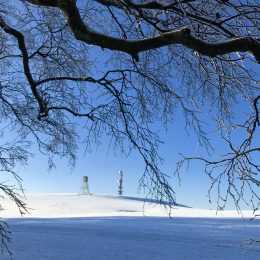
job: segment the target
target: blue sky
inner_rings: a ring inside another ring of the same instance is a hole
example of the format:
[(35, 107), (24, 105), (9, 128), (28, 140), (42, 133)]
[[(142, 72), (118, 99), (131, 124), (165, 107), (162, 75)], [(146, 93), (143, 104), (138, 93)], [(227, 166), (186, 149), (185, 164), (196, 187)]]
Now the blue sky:
[[(77, 159), (75, 167), (71, 168), (66, 158), (62, 159), (56, 158), (55, 161), (56, 168), (48, 171), (48, 158), (42, 154), (33, 146), (31, 150), (33, 157), (29, 159), (27, 166), (19, 169), (19, 175), (23, 180), (23, 186), (26, 193), (78, 193), (82, 183), (82, 176), (86, 175), (89, 176), (89, 182), (90, 192), (94, 194), (106, 194), (117, 195), (118, 170), (123, 170), (124, 176), (123, 191), (125, 196), (136, 196), (145, 197), (147, 193), (138, 193), (138, 188), (139, 180), (143, 173), (144, 169), (144, 163), (139, 154), (134, 152), (127, 158), (121, 155), (119, 151), (109, 150), (109, 137), (103, 136), (102, 145), (93, 148), (92, 153), (85, 153), (85, 147), (84, 143), (80, 144), (77, 154)], [(160, 123), (155, 124), (156, 129), (161, 129), (160, 133), (160, 137), (163, 142), (159, 148), (159, 153), (164, 160), (161, 166), (162, 171), (171, 177), (169, 181), (176, 192), (176, 196), (177, 202), (194, 207), (216, 209), (216, 204), (213, 198), (213, 204), (209, 204), (208, 191), (211, 183), (209, 178), (204, 171), (203, 165), (197, 162), (190, 163), (189, 168), (183, 167), (181, 174), (181, 181), (180, 185), (178, 179), (174, 174), (176, 164), (181, 158), (180, 153), (189, 156), (207, 155), (204, 148), (199, 145), (198, 139), (192, 130), (188, 134), (184, 127), (185, 123), (182, 113), (177, 111), (173, 123), (169, 125), (166, 132)], [(226, 143), (225, 145), (218, 135), (212, 134), (208, 136), (212, 140), (212, 145), (216, 150), (216, 154), (224, 154), (226, 149)], [(212, 124), (213, 113), (209, 114), (205, 114), (205, 122), (209, 124), (207, 128), (212, 130), (216, 127)], [(244, 104), (236, 104), (235, 111), (235, 116), (240, 117), (242, 112), (245, 108)], [(78, 127), (79, 135), (83, 138), (85, 129)], [(235, 208), (231, 201), (227, 205), (228, 210)], [(237, 136), (236, 139), (240, 140), (242, 136)], [(214, 199), (214, 191), (212, 194)]]
[[(141, 158), (137, 153), (133, 153), (127, 158), (121, 156), (120, 152), (116, 152), (108, 149), (108, 137), (104, 136), (102, 141), (102, 145), (93, 148), (92, 153), (85, 153), (85, 145), (80, 143), (77, 155), (77, 161), (75, 167), (71, 168), (66, 159), (62, 159), (56, 158), (55, 162), (56, 168), (48, 172), (48, 158), (42, 154), (34, 146), (30, 151), (35, 155), (29, 159), (28, 164), (25, 168), (21, 167), (18, 173), (23, 180), (23, 186), (26, 193), (78, 193), (82, 183), (82, 176), (86, 175), (89, 176), (89, 182), (90, 192), (94, 194), (106, 194), (117, 195), (118, 170), (123, 170), (124, 176), (123, 191), (125, 196), (136, 196), (145, 197), (145, 193), (138, 193), (138, 188), (139, 180), (143, 173), (144, 169), (144, 163)], [(195, 207), (217, 209), (213, 199), (213, 204), (209, 204), (208, 197), (208, 190), (210, 186), (210, 182), (209, 178), (204, 172), (203, 166), (197, 162), (191, 163), (189, 169), (184, 167), (180, 175), (181, 179), (180, 186), (178, 179), (174, 174), (176, 164), (181, 158), (179, 153), (189, 156), (198, 156), (205, 153), (205, 149), (200, 146), (197, 138), (191, 129), (188, 135), (184, 128), (184, 120), (182, 114), (177, 112), (174, 121), (175, 123), (170, 124), (166, 132), (159, 123), (155, 124), (156, 129), (161, 129), (160, 137), (164, 143), (159, 146), (159, 153), (164, 160), (161, 166), (162, 171), (171, 177), (169, 180), (176, 192), (176, 198), (179, 203)], [(223, 143), (218, 135), (212, 133), (211, 137), (213, 146), (216, 150), (216, 154), (224, 154), (227, 146)], [(235, 108), (235, 116), (239, 118), (242, 112), (245, 108), (244, 104), (237, 104)], [(210, 123), (208, 128), (212, 130), (216, 127), (212, 125), (212, 118), (214, 113), (204, 115), (206, 123)], [(235, 208), (231, 201), (227, 205), (228, 209)], [(80, 132), (84, 129), (79, 129), (79, 134), (81, 137), (85, 134)], [(242, 136), (238, 136), (234, 138), (240, 140)], [(216, 194), (213, 192), (213, 198)]]
[[(118, 170), (123, 170), (124, 174), (124, 181), (123, 188), (125, 196), (145, 196), (145, 194), (137, 194), (139, 180), (144, 170), (144, 163), (139, 155), (134, 153), (127, 158), (121, 157), (120, 152), (116, 153), (112, 150), (108, 151), (108, 139), (104, 136), (102, 145), (93, 149), (93, 153), (85, 153), (84, 144), (81, 144), (77, 156), (77, 160), (75, 168), (70, 167), (65, 159), (55, 159), (56, 168), (48, 172), (48, 158), (38, 152), (34, 146), (32, 149), (33, 157), (29, 159), (27, 167), (19, 169), (19, 174), (23, 180), (23, 185), (26, 193), (75, 193), (79, 192), (82, 181), (82, 176), (87, 175), (89, 179), (90, 192), (96, 194), (108, 194), (117, 195)], [(181, 159), (179, 152), (187, 155), (196, 156), (206, 152), (203, 148), (199, 146), (197, 139), (191, 130), (189, 135), (185, 132), (182, 115), (177, 113), (175, 119), (175, 124), (170, 125), (167, 132), (162, 130), (160, 136), (164, 143), (159, 148), (159, 152), (164, 161), (160, 168), (166, 173), (171, 176), (170, 182), (176, 192), (177, 202), (195, 207), (210, 208), (216, 208), (215, 204), (210, 205), (207, 198), (210, 181), (208, 177), (204, 172), (202, 165), (195, 162), (190, 165), (189, 169), (183, 168), (181, 175), (181, 186), (179, 185), (178, 178), (174, 176), (174, 171), (176, 166), (176, 162)], [(225, 146), (216, 135), (212, 135), (212, 144), (218, 154), (223, 154), (225, 150)], [(103, 52), (100, 48), (95, 48), (94, 57), (102, 57), (104, 60), (108, 52)], [(243, 109), (243, 105), (238, 104), (236, 110), (238, 116)], [(231, 203), (227, 207), (233, 208)], [(161, 128), (160, 124), (155, 128)], [(208, 128), (214, 128), (211, 124)], [(237, 136), (238, 140), (242, 137)], [(206, 121), (210, 122), (210, 118)], [(209, 116), (205, 115), (206, 119)]]
[[(55, 159), (56, 168), (48, 171), (48, 161), (46, 157), (38, 152), (37, 149), (33, 149), (34, 156), (30, 159), (26, 168), (20, 168), (19, 173), (23, 180), (25, 192), (30, 193), (75, 193), (79, 192), (82, 182), (82, 176), (85, 175), (89, 176), (89, 182), (90, 192), (94, 194), (107, 194), (116, 195), (117, 191), (118, 171), (123, 169), (124, 175), (123, 191), (125, 196), (138, 196), (145, 197), (145, 193), (137, 193), (138, 183), (144, 169), (144, 164), (140, 156), (135, 153), (126, 158), (117, 153), (108, 150), (107, 139), (105, 136), (102, 145), (94, 148), (92, 153), (85, 153), (84, 144), (81, 145), (77, 155), (78, 159), (75, 167), (71, 169), (66, 159)], [(161, 131), (161, 138), (164, 142), (159, 148), (160, 155), (165, 159), (160, 168), (167, 174), (171, 176), (170, 182), (176, 192), (177, 202), (195, 207), (206, 208), (216, 208), (215, 204), (209, 204), (208, 199), (208, 190), (210, 183), (208, 176), (204, 173), (203, 168), (200, 164), (195, 162), (190, 165), (189, 169), (184, 167), (181, 174), (181, 182), (179, 186), (178, 177), (174, 177), (174, 173), (176, 162), (180, 159), (179, 152), (188, 155), (199, 155), (203, 149), (199, 145), (197, 139), (192, 132), (188, 136), (184, 129), (181, 115), (176, 115), (176, 121), (179, 124), (171, 124), (167, 131)], [(215, 138), (212, 143), (219, 152), (223, 152), (224, 150), (221, 143)], [(228, 204), (228, 208), (233, 208), (232, 204)]]

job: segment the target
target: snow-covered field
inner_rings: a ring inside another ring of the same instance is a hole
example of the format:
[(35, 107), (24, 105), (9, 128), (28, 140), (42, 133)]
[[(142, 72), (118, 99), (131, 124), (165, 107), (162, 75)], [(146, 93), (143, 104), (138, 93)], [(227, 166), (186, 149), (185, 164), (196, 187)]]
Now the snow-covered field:
[[(179, 205), (174, 207), (172, 213), (173, 219), (169, 218), (163, 207), (155, 203), (143, 203), (142, 199), (111, 196), (79, 195), (27, 195), (27, 204), (31, 209), (29, 214), (21, 218), (15, 206), (10, 201), (1, 199), (1, 205), (4, 210), (0, 211), (0, 215), (10, 226), (13, 239), (10, 248), (14, 254), (12, 259), (17, 260), (108, 260), (142, 260), (151, 259), (158, 260), (187, 259), (192, 260), (205, 259), (247, 259), (251, 260), (260, 259), (260, 245), (254, 243), (249, 245), (245, 242), (250, 239), (260, 239), (260, 220), (250, 221), (250, 212), (243, 212), (244, 219), (234, 211), (219, 212), (217, 216), (215, 211), (195, 209)], [(8, 259), (8, 257), (0, 257), (0, 259)]]

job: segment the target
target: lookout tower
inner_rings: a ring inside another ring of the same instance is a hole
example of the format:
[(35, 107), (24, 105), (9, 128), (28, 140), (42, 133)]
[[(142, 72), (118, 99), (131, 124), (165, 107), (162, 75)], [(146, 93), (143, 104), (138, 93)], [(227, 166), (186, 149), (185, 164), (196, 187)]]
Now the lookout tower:
[(83, 182), (80, 190), (80, 194), (90, 194), (89, 191), (89, 189), (88, 176), (83, 176)]
[(119, 174), (118, 185), (118, 195), (120, 195), (120, 197), (123, 193), (123, 171), (121, 170), (119, 170)]

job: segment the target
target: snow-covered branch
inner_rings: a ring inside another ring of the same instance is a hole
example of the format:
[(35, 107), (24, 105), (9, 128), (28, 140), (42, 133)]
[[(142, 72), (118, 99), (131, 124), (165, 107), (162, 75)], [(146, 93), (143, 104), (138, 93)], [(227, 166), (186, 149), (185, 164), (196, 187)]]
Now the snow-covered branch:
[[(203, 55), (211, 57), (228, 54), (236, 52), (249, 52), (254, 55), (257, 62), (260, 63), (260, 42), (257, 40), (250, 37), (243, 37), (233, 38), (226, 40), (214, 42), (204, 41), (193, 36), (189, 28), (185, 27), (168, 32), (162, 34), (154, 37), (146, 37), (140, 40), (124, 39), (115, 37), (98, 32), (91, 28), (91, 24), (89, 25), (85, 24), (81, 17), (80, 13), (75, 0), (48, 1), (46, 0), (28, 0), (26, 1), (36, 5), (55, 7), (61, 8), (67, 18), (69, 26), (74, 34), (75, 38), (88, 44), (100, 46), (100, 47), (112, 50), (124, 52), (130, 54), (135, 60), (139, 60), (138, 55), (141, 52), (159, 48), (170, 45), (179, 44), (191, 49)], [(111, 5), (109, 1), (107, 5)]]

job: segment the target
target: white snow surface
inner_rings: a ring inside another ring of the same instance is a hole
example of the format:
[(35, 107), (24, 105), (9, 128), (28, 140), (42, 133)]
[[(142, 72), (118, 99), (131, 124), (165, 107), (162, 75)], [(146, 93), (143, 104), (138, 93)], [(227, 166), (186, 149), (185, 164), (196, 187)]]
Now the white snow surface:
[[(169, 217), (169, 210), (167, 210), (155, 200), (147, 200), (139, 198), (119, 196), (99, 195), (88, 195), (66, 194), (28, 194), (25, 201), (29, 209), (29, 213), (24, 215), (23, 218), (61, 218), (76, 217), (125, 216), (136, 216), (141, 217), (145, 216), (162, 217)], [(242, 216), (245, 218), (249, 218), (253, 217), (253, 211), (243, 211), (242, 213), (235, 210), (231, 211), (221, 211), (193, 208), (180, 204), (172, 205), (171, 215), (174, 217), (210, 217), (217, 218), (224, 217), (241, 218)], [(0, 211), (0, 216), (3, 218), (11, 218), (22, 217), (16, 205), (10, 200), (4, 198), (0, 200), (1, 205), (4, 210)]]
[[(174, 205), (172, 211), (172, 218), (169, 218), (167, 211), (155, 201), (147, 201), (144, 205), (144, 200), (138, 198), (98, 195), (48, 194), (28, 194), (27, 199), (27, 204), (30, 209), (28, 213), (22, 218), (14, 203), (1, 197), (0, 203), (3, 209), (0, 213), (0, 217), (7, 222), (12, 233), (12, 242), (9, 246), (12, 252), (14, 260), (114, 260), (170, 260), (174, 259), (178, 260), (187, 259), (195, 260), (204, 259), (224, 259), (233, 260), (241, 259), (260, 260), (260, 243), (246, 243), (250, 239), (260, 240), (260, 219), (250, 220), (253, 212), (247, 211), (243, 212), (243, 217), (235, 211), (219, 211), (217, 215), (215, 210), (195, 209), (180, 205)], [(1, 259), (10, 259), (6, 253)]]

